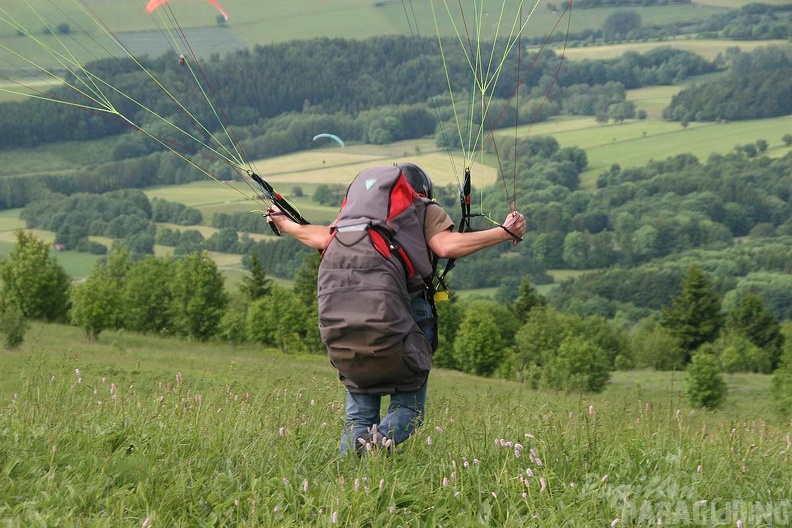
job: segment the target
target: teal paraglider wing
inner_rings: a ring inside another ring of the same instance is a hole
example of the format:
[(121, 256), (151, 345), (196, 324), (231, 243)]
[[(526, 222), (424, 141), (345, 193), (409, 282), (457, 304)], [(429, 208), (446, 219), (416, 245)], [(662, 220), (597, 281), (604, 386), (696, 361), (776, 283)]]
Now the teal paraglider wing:
[(346, 146), (345, 145), (343, 140), (334, 134), (322, 133), (313, 137), (313, 141), (317, 141), (317, 139), (326, 138), (331, 139), (335, 141), (342, 147)]

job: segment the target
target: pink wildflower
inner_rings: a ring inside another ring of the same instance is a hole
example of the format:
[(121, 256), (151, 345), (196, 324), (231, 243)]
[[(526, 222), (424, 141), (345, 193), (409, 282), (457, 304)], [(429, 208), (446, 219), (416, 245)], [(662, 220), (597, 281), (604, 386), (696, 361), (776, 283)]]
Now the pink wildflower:
[(610, 525), (611, 527), (615, 527), (619, 522), (620, 520), (619, 518), (615, 518), (611, 523)]
[(544, 478), (540, 478), (540, 493), (545, 491), (547, 487), (547, 484)]
[(432, 440), (431, 436), (428, 436), (427, 439), (427, 445), (431, 446), (432, 444)]
[(303, 492), (306, 493), (309, 491), (309, 481), (306, 479), (303, 483)]
[(141, 526), (143, 527), (141, 528), (149, 528), (151, 524), (150, 518), (148, 517), (146, 517)]

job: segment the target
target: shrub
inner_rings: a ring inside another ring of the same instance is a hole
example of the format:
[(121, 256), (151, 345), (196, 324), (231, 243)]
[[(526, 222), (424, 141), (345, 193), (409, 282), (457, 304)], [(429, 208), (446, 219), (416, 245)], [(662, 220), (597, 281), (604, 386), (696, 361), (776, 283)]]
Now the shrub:
[(716, 409), (722, 405), (726, 397), (727, 389), (721, 371), (720, 366), (715, 356), (705, 350), (701, 350), (695, 353), (687, 370), (687, 397), (690, 403), (695, 407), (711, 409)]
[(3, 337), (4, 345), (7, 349), (14, 349), (18, 347), (23, 343), (28, 324), (21, 309), (17, 303), (7, 303), (0, 298), (0, 333)]
[(608, 369), (608, 359), (606, 353), (599, 347), (589, 341), (574, 335), (565, 338), (559, 346), (557, 355), (550, 359), (544, 369), (544, 380), (552, 387), (559, 390), (601, 392), (604, 388), (610, 376)]

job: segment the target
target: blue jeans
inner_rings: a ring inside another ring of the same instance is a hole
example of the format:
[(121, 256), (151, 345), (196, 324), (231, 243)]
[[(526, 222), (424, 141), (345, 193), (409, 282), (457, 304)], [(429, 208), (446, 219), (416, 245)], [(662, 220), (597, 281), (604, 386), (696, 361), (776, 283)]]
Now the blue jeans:
[(349, 450), (354, 451), (355, 443), (359, 437), (371, 431), (372, 427), (376, 424), (378, 433), (388, 439), (392, 440), (394, 444), (398, 444), (406, 440), (423, 423), (427, 386), (426, 381), (422, 387), (414, 391), (398, 392), (390, 395), (390, 404), (384, 418), (380, 421), (380, 409), (383, 395), (373, 394), (362, 394), (347, 392), (346, 403), (346, 418), (344, 431), (341, 437), (339, 452), (343, 454)]

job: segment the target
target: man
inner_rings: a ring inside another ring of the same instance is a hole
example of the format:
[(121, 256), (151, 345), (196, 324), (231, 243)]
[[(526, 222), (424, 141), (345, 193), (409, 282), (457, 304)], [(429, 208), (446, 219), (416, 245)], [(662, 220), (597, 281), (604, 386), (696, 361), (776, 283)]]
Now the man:
[[(404, 215), (407, 219), (387, 226), (394, 234), (387, 244), (396, 252), (406, 253), (409, 264), (399, 270), (403, 294), (390, 297), (391, 288), (373, 289), (353, 283), (345, 296), (336, 292), (336, 299), (327, 300), (339, 287), (320, 289), (320, 328), (331, 359), (347, 389), (346, 426), (339, 445), (342, 453), (352, 449), (359, 453), (374, 446), (392, 447), (406, 440), (423, 421), (428, 374), (437, 340), (434, 313), (426, 288), (421, 288), (421, 282), (430, 274), (432, 257), (456, 259), (504, 241), (512, 241), (524, 235), (526, 220), (518, 211), (510, 213), (502, 225), (487, 230), (461, 233), (453, 231), (454, 223), (446, 212), (432, 200), (432, 182), (422, 169), (409, 162), (392, 167), (372, 167), (361, 172), (352, 184), (334, 226), (304, 225), (289, 220), (274, 207), (270, 209), (268, 218), (277, 229), (294, 237), (309, 247), (327, 250), (322, 265), (329, 259), (327, 275), (339, 271), (335, 278), (365, 277), (366, 266), (350, 264), (351, 271), (344, 269), (344, 250), (350, 240), (360, 240), (366, 230), (374, 231), (371, 242), (383, 230), (375, 229), (377, 222), (355, 223), (358, 217), (371, 218), (380, 209), (389, 209), (391, 204), (387, 199), (395, 200), (410, 211)], [(384, 340), (378, 336), (370, 337), (365, 326), (328, 321), (323, 312), (323, 306), (348, 304), (351, 312), (358, 305), (375, 308), (361, 319), (364, 325), (377, 325), (378, 304), (407, 302), (412, 316), (406, 327), (400, 322), (378, 322), (391, 330), (398, 325), (397, 344), (384, 349), (371, 348)], [(390, 394), (390, 403), (386, 416), (380, 420), (381, 398)], [(389, 184), (382, 194), (365, 193), (381, 181)], [(348, 344), (356, 340), (368, 342), (369, 347), (357, 348), (364, 353), (354, 354), (355, 347)], [(412, 198), (401, 200), (393, 197), (400, 185)], [(404, 273), (414, 268), (416, 277), (409, 281)], [(331, 240), (346, 235), (345, 239), (330, 248)], [(386, 202), (378, 203), (376, 196), (385, 196)], [(392, 211), (382, 215), (392, 218)], [(320, 287), (323, 279), (320, 267)], [(346, 214), (354, 208), (355, 214)]]

